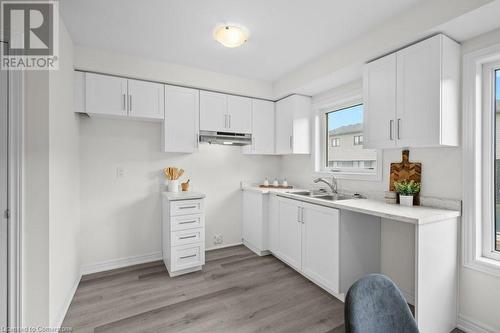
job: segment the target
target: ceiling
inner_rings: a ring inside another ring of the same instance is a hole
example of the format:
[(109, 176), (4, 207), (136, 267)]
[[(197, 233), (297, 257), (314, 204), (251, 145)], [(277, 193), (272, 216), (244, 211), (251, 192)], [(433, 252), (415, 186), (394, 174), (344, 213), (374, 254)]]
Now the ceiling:
[[(131, 55), (229, 74), (271, 82), (326, 53), (336, 49), (376, 27), (391, 17), (410, 9), (422, 0), (268, 0), (149, 0), (145, 1), (129, 0), (64, 0), (60, 2), (62, 16), (75, 44), (123, 54)], [(212, 31), (219, 23), (235, 23), (245, 25), (250, 31), (250, 40), (240, 48), (227, 49), (213, 40)]]

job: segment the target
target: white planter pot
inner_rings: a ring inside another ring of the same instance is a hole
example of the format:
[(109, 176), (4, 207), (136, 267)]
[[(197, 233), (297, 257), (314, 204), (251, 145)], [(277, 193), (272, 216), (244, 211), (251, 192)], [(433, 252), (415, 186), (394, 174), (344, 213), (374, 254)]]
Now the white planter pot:
[(177, 180), (170, 180), (167, 186), (167, 191), (170, 192), (179, 192), (179, 181)]
[(413, 206), (413, 196), (407, 196), (401, 195), (399, 196), (400, 200), (400, 205), (405, 206)]

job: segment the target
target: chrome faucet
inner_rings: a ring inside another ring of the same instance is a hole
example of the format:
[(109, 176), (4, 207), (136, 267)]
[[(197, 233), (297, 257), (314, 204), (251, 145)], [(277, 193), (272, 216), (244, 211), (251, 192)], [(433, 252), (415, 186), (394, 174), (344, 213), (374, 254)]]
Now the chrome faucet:
[(332, 193), (338, 193), (337, 190), (337, 182), (336, 178), (332, 176), (332, 181), (330, 182), (327, 180), (323, 178), (318, 178), (314, 179), (314, 183), (317, 183), (322, 182), (328, 185), (331, 190)]

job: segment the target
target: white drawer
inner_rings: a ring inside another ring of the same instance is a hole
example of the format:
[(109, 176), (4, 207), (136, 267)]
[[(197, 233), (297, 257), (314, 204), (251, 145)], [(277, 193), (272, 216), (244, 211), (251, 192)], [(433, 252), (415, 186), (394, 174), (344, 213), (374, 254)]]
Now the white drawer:
[(197, 200), (186, 200), (172, 201), (170, 204), (170, 216), (185, 215), (194, 214), (198, 214), (203, 212), (203, 202), (202, 198)]
[(192, 229), (177, 231), (173, 231), (171, 234), (171, 242), (172, 246), (176, 246), (204, 242), (205, 235), (204, 232), (204, 228), (195, 228), (197, 229)]
[(197, 244), (193, 244), (178, 246), (172, 248), (172, 270), (173, 272), (190, 268), (198, 266), (204, 265), (205, 261), (204, 243), (199, 243)]
[(170, 218), (171, 228), (172, 231), (183, 230), (197, 228), (203, 228), (204, 226), (204, 215), (202, 214), (196, 214), (192, 215), (188, 215), (174, 216)]

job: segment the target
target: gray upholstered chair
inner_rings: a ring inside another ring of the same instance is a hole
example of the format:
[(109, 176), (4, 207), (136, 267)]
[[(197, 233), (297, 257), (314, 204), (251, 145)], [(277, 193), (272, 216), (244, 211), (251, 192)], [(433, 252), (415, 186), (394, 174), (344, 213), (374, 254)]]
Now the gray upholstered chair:
[(371, 274), (360, 279), (353, 284), (346, 295), (345, 306), (345, 333), (419, 333), (415, 320), (405, 299), (398, 287), (386, 276), (378, 274)]

